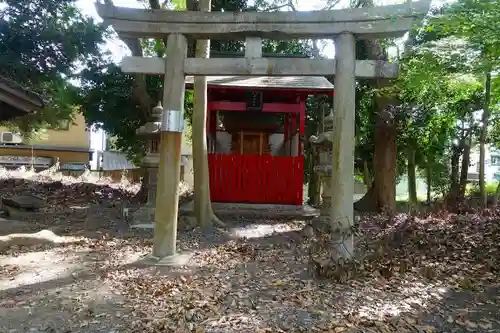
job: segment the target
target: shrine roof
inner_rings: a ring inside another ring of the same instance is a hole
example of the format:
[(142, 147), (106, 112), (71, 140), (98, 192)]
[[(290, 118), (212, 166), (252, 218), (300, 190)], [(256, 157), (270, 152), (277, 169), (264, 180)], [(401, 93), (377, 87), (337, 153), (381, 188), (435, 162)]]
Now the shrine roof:
[[(274, 76), (270, 77), (266, 76), (261, 77), (251, 76), (207, 76), (207, 83), (209, 86), (213, 86), (247, 88), (259, 88), (287, 90), (304, 90), (314, 92), (329, 91), (333, 91), (334, 87), (325, 77), (303, 76)], [(194, 77), (192, 76), (186, 76), (186, 85), (192, 85)]]
[(19, 117), (37, 110), (43, 106), (44, 102), (40, 96), (32, 91), (23, 87), (17, 83), (3, 76), (0, 76), (0, 120), (4, 121)]

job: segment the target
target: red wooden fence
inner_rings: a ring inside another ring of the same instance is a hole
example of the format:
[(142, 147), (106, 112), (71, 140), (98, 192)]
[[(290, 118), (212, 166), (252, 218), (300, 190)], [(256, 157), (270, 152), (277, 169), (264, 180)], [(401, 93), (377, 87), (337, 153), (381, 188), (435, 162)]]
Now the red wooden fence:
[(215, 202), (225, 202), (302, 205), (303, 197), (303, 170), (304, 160), (302, 156), (237, 155), (222, 154), (208, 154), (210, 181), (210, 188), (211, 200)]

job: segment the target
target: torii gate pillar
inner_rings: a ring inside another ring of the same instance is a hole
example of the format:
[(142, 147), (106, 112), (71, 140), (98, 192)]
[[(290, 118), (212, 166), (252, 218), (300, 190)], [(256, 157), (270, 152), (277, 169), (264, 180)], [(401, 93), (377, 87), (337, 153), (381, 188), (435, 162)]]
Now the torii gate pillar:
[(353, 206), (354, 184), (353, 180), (354, 168), (355, 133), (355, 62), (355, 36), (350, 33), (341, 33), (335, 40), (336, 75), (334, 79), (334, 87), (335, 91), (334, 104), (333, 138), (332, 157), (331, 188), (331, 202), (330, 222), (332, 229), (337, 231), (338, 237), (333, 245), (336, 250), (333, 254), (335, 260), (352, 258), (354, 251), (352, 231), (354, 215)]
[(186, 36), (179, 34), (169, 34), (167, 43), (165, 67), (163, 103), (164, 107), (162, 116), (160, 150), (160, 158), (158, 170), (158, 177), (155, 216), (155, 226), (152, 257), (159, 260), (165, 257), (174, 255), (176, 251), (177, 229), (180, 171), (180, 154), (184, 119), (185, 77), (184, 66), (187, 55), (187, 41)]

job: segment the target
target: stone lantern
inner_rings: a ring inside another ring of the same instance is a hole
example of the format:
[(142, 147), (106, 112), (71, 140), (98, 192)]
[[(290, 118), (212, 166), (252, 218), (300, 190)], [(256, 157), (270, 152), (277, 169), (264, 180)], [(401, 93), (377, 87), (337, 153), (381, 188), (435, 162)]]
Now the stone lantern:
[(321, 183), (322, 189), (321, 197), (322, 201), (319, 207), (320, 211), (319, 222), (329, 223), (331, 204), (331, 188), (332, 166), (332, 149), (333, 127), (334, 117), (332, 111), (328, 116), (324, 118), (323, 123), (324, 128), (322, 133), (317, 136), (310, 136), (310, 142), (313, 148), (318, 150), (319, 160), (319, 164), (314, 166), (314, 170), (318, 175)]
[(143, 161), (142, 167), (146, 170), (146, 173), (143, 182), (145, 182), (145, 187), (147, 191), (147, 203), (136, 211), (133, 216), (133, 223), (132, 227), (152, 228), (154, 224), (154, 219), (157, 183), (157, 179), (159, 160), (159, 150), (161, 130), (161, 120), (163, 109), (160, 102), (156, 107), (153, 108), (150, 120), (136, 131), (137, 134), (147, 139), (147, 151)]

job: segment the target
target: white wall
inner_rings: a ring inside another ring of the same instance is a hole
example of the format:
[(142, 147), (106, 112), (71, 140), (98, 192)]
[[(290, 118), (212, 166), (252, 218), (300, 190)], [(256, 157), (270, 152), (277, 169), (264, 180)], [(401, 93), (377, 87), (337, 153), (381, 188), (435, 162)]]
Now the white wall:
[(269, 141), (271, 152), (271, 154), (275, 156), (279, 156), (283, 154), (282, 147), (283, 149), (284, 138), (284, 134), (282, 133), (274, 133), (269, 136)]
[(297, 133), (291, 138), (290, 143), (291, 141), (291, 156), (298, 156), (299, 152), (299, 133)]
[[(487, 182), (494, 181), (496, 180), (494, 174), (500, 171), (500, 166), (491, 164), (491, 159), (492, 155), (499, 155), (497, 150), (489, 145), (486, 145), (485, 154), (485, 178)], [(479, 145), (478, 145), (472, 149), (470, 159), (470, 164), (468, 172), (470, 174), (479, 174)]]
[(231, 152), (232, 136), (230, 133), (221, 131), (217, 131), (216, 134), (216, 142), (217, 140), (216, 149), (216, 153), (230, 154)]
[[(221, 131), (217, 131), (216, 134), (217, 145), (216, 146), (216, 153), (231, 154), (232, 135), (229, 133)], [(284, 150), (284, 133), (274, 133), (269, 136), (269, 143), (272, 156), (281, 156), (285, 155)], [(297, 132), (290, 141), (291, 143), (291, 156), (298, 156), (299, 151), (298, 147), (299, 139), (299, 135)]]

